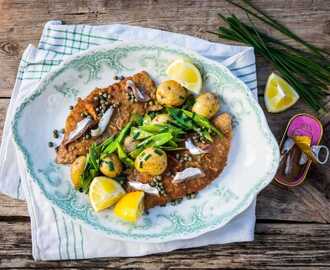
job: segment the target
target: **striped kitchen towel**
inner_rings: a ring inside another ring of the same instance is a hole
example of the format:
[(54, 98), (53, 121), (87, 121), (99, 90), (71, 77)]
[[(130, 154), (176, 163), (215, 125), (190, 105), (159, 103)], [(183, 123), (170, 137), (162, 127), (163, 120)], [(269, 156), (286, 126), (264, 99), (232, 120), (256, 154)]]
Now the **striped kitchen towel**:
[(136, 40), (157, 42), (173, 44), (193, 50), (202, 55), (226, 65), (234, 74), (247, 84), (253, 93), (257, 96), (257, 87), (254, 49), (246, 47), (233, 46), (210, 42), (189, 36), (152, 29), (117, 24), (100, 26), (82, 25), (63, 25), (61, 21), (50, 21), (45, 26), (37, 49), (30, 44), (22, 56), (4, 127), (0, 152), (0, 191), (12, 197), (26, 200), (31, 218), (33, 255), (36, 260), (51, 260), (74, 259), (114, 256), (140, 256), (148, 254), (166, 252), (177, 249), (232, 242), (251, 241), (254, 237), (255, 213), (255, 200), (248, 209), (235, 218), (224, 227), (193, 239), (176, 241), (158, 244), (135, 243), (113, 240), (107, 236), (76, 224), (47, 202), (39, 189), (28, 175), (20, 156), (16, 154), (12, 138), (10, 125), (14, 111), (22, 97), (29, 94), (44, 75), (60, 64), (63, 59), (68, 56), (98, 45), (107, 44), (119, 40), (129, 41)]

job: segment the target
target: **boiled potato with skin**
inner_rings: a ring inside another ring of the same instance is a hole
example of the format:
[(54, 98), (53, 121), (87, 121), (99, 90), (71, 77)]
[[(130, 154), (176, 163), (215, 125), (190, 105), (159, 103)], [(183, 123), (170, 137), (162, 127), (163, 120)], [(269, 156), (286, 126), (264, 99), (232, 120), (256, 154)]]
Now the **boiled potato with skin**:
[(158, 102), (162, 105), (170, 107), (174, 107), (181, 106), (185, 101), (188, 95), (188, 93), (186, 89), (174, 80), (169, 80), (161, 83), (158, 87), (156, 93), (156, 98)]
[(166, 153), (162, 150), (157, 148), (152, 147), (148, 147), (150, 148), (147, 148), (139, 154), (135, 160), (135, 167), (139, 172), (148, 174), (154, 176), (160, 175), (166, 170), (167, 166), (167, 157)]
[(232, 129), (232, 121), (231, 116), (227, 113), (223, 113), (214, 118), (213, 123), (215, 127), (219, 129), (219, 130), (225, 134), (228, 134)]
[(207, 118), (210, 118), (215, 115), (218, 110), (219, 110), (220, 106), (218, 98), (213, 94), (211, 93), (204, 93), (197, 97), (195, 102), (192, 108), (192, 111), (198, 114)]
[(106, 176), (110, 177), (114, 177), (118, 176), (121, 172), (122, 170), (122, 166), (121, 162), (117, 156), (116, 154), (112, 154), (102, 159), (100, 167), (100, 171)]
[(152, 120), (152, 124), (165, 124), (169, 122), (170, 122), (171, 119), (169, 115), (167, 114), (159, 114)]
[(86, 163), (86, 157), (84, 156), (80, 156), (72, 163), (71, 168), (71, 181), (74, 187), (77, 188), (80, 186), (80, 178), (83, 173), (85, 169)]

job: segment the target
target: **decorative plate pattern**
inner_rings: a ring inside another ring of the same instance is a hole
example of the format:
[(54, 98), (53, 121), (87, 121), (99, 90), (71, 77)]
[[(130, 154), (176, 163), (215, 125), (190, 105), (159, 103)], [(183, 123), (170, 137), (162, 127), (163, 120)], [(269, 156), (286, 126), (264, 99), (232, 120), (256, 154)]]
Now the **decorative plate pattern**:
[[(263, 112), (244, 83), (238, 79), (224, 66), (200, 56), (195, 53), (175, 47), (162, 46), (145, 43), (129, 43), (119, 42), (111, 45), (96, 47), (67, 59), (59, 67), (44, 78), (29, 97), (18, 107), (12, 125), (12, 129), (17, 147), (22, 154), (29, 174), (50, 202), (76, 221), (103, 232), (115, 239), (146, 242), (163, 242), (173, 240), (192, 238), (223, 226), (233, 218), (247, 208), (259, 191), (272, 180), (279, 162), (279, 152), (277, 144), (268, 126)], [(55, 154), (53, 149), (49, 149), (47, 145), (52, 136), (52, 130), (62, 128), (68, 113), (70, 104), (74, 104), (77, 96), (84, 96), (96, 87), (105, 87), (112, 83), (114, 75), (129, 75), (145, 69), (157, 83), (166, 78), (165, 70), (169, 63), (178, 58), (187, 59), (197, 65), (202, 72), (204, 88), (217, 94), (222, 102), (222, 110), (227, 111), (233, 115), (235, 124), (234, 136), (227, 166), (221, 175), (209, 186), (200, 192), (196, 198), (191, 200), (185, 199), (180, 205), (154, 208), (135, 225), (125, 223), (114, 217), (111, 209), (100, 213), (94, 213), (85, 195), (75, 191), (71, 186), (68, 166), (59, 165), (54, 162)]]

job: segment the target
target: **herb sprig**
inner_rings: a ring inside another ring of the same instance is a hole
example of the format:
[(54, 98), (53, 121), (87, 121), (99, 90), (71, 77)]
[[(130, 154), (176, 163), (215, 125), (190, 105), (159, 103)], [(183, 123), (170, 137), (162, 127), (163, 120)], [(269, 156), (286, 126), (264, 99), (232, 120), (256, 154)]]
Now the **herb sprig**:
[[(243, 22), (234, 15), (226, 17), (220, 14), (219, 15), (222, 20), (227, 23), (227, 27), (220, 26), (217, 31), (212, 33), (223, 39), (244, 43), (255, 48), (256, 52), (264, 57), (271, 62), (276, 69), (280, 76), (284, 78), (315, 111), (322, 113), (324, 108), (322, 101), (329, 94), (328, 87), (330, 83), (330, 62), (329, 57), (330, 53), (303, 40), (284, 26), (253, 5), (250, 1), (242, 0), (246, 5), (246, 7), (231, 0), (225, 0), (246, 12), (250, 21), (250, 25)], [(250, 17), (251, 16), (257, 19), (304, 46), (306, 50), (298, 49), (266, 34), (256, 28)]]

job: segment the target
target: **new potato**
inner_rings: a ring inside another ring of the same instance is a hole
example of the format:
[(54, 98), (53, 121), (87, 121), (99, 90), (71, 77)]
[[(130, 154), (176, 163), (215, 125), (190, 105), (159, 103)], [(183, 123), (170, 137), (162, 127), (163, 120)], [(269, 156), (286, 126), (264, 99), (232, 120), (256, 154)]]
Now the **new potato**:
[(207, 118), (210, 118), (216, 114), (216, 113), (219, 109), (220, 105), (218, 99), (214, 94), (210, 93), (204, 93), (197, 97), (195, 102), (192, 108), (192, 111), (198, 114)]
[(138, 155), (135, 161), (135, 167), (138, 171), (142, 173), (146, 173), (153, 176), (161, 175), (166, 169), (167, 167), (167, 157), (166, 153), (162, 150), (160, 149), (156, 149), (152, 147), (148, 147), (150, 148), (147, 148), (142, 152)]
[(74, 187), (77, 188), (80, 186), (80, 178), (84, 171), (86, 164), (86, 157), (84, 156), (80, 156), (72, 163), (71, 168), (71, 181)]
[(122, 166), (121, 162), (117, 156), (116, 154), (111, 154), (111, 155), (106, 157), (101, 161), (100, 170), (105, 176), (111, 177), (115, 177), (119, 175), (120, 174), (122, 170)]
[(219, 115), (213, 120), (213, 122), (214, 126), (224, 133), (226, 134), (229, 133), (232, 129), (232, 123), (231, 116), (227, 113), (223, 113)]
[(162, 105), (169, 107), (177, 107), (182, 105), (185, 101), (188, 95), (188, 93), (186, 89), (174, 80), (169, 80), (161, 83), (158, 87), (156, 93), (156, 97), (158, 102)]

